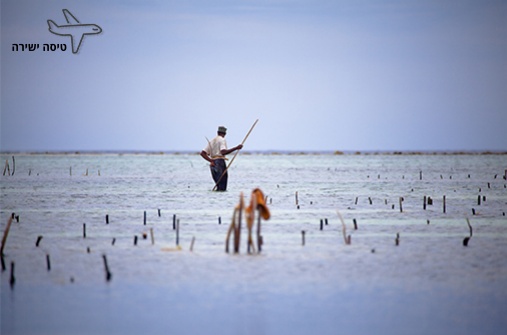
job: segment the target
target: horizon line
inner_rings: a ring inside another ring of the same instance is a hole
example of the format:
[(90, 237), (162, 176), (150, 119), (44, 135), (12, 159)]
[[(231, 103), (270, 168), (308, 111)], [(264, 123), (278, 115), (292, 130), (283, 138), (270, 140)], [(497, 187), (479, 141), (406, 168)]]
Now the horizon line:
[[(507, 155), (507, 150), (342, 150), (251, 150), (246, 150), (240, 152), (249, 155), (263, 154), (272, 155), (351, 155), (377, 155), (381, 154), (388, 155), (480, 155)], [(125, 154), (167, 155), (188, 154), (199, 154), (201, 151), (189, 150), (7, 150), (5, 151), (0, 151), (0, 155), (11, 155), (15, 154), (20, 155), (89, 155), (112, 154), (124, 155)]]

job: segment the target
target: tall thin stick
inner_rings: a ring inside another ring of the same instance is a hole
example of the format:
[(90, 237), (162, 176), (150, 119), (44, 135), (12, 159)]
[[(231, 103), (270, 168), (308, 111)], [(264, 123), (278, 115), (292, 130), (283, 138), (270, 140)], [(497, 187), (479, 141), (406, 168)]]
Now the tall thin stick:
[(241, 226), (242, 216), (244, 208), (244, 201), (243, 192), (240, 193), (240, 198), (238, 214), (238, 223), (235, 227), (234, 236), (234, 253), (239, 253), (240, 248), (241, 230)]
[(468, 246), (468, 243), (470, 239), (471, 239), (473, 234), (473, 230), (469, 220), (470, 219), (466, 218), (467, 224), (469, 228), (470, 235), (468, 237), (464, 238), (463, 243), (464, 246)]
[(10, 216), (7, 223), (6, 229), (5, 229), (1, 244), (0, 250), (0, 254), (3, 255), (3, 252), (8, 235), (11, 225), (13, 219), (12, 216)]
[[(227, 172), (229, 168), (233, 162), (240, 150), (237, 150), (235, 154), (220, 177), (216, 183), (213, 189), (214, 192), (217, 188), (219, 183), (224, 176)], [(251, 127), (250, 129), (241, 143), (241, 145), (243, 145), (252, 131), (255, 126), (259, 120), (257, 119)]]
[(347, 245), (351, 244), (350, 241), (350, 234), (347, 238), (346, 231), (346, 226), (342, 216), (338, 210), (336, 210), (336, 212), (342, 224), (342, 232), (345, 244)]

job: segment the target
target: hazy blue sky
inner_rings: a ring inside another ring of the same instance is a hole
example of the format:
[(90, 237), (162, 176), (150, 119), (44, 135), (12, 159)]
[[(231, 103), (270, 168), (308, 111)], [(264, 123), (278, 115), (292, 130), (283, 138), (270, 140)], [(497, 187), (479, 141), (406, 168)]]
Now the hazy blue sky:
[[(244, 147), (251, 150), (507, 150), (507, 1), (467, 0), (425, 1), (283, 1), (239, 1), (95, 0), (79, 1), (1, 0), (1, 150), (201, 150), (220, 124), (229, 127), (228, 146), (239, 144), (255, 119), (261, 119)], [(73, 54), (69, 37), (50, 34), (47, 19), (65, 25), (64, 8), (69, 9), (81, 23), (95, 23), (104, 30), (100, 35), (87, 36), (78, 54)], [(39, 43), (41, 48), (33, 52), (12, 51), (12, 43)], [(66, 43), (67, 51), (43, 52), (43, 43)]]

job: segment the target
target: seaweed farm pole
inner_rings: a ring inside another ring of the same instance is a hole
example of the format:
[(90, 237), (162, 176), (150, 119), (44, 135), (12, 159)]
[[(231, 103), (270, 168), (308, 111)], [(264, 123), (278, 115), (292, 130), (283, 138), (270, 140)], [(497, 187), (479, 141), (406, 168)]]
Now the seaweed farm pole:
[(306, 245), (305, 244), (305, 232), (306, 234), (305, 230), (303, 230), (301, 231), (302, 237), (302, 246)]
[(11, 288), (13, 288), (15, 283), (15, 278), (14, 274), (15, 264), (12, 260), (11, 262), (11, 266), (10, 281), (9, 280)]
[(444, 194), (443, 199), (443, 213), (446, 213), (446, 197)]
[(261, 219), (260, 210), (258, 210), (258, 215), (257, 232), (257, 242), (258, 252), (259, 254), (262, 250), (262, 246), (263, 242), (261, 232)]
[(47, 272), (48, 270), (48, 273), (51, 269), (50, 258), (49, 254), (46, 254)]
[(179, 246), (179, 228), (180, 224), (178, 223), (180, 223), (179, 219), (177, 219), (176, 224), (176, 246)]
[(106, 281), (110, 281), (112, 277), (112, 275), (109, 269), (108, 262), (107, 264), (107, 259), (105, 254), (101, 255), (103, 256), (104, 265), (106, 273)]
[(7, 223), (6, 229), (5, 229), (1, 244), (0, 250), (0, 254), (2, 255), (3, 258), (3, 251), (5, 247), (6, 242), (11, 225), (13, 219), (12, 216), (10, 216)]
[(6, 159), (6, 160), (3, 172), (3, 176), (5, 176), (7, 170), (8, 173), (8, 176), (12, 175), (10, 173), (10, 169), (8, 159)]
[(83, 223), (83, 238), (86, 238), (86, 223)]
[(242, 216), (244, 208), (244, 199), (242, 191), (240, 194), (240, 198), (238, 214), (238, 223), (236, 227), (235, 225), (234, 236), (234, 253), (239, 253), (240, 247), (241, 227)]
[(468, 246), (469, 239), (470, 241), (471, 237), (472, 239), (473, 231), (472, 227), (468, 218), (466, 218), (467, 224), (469, 228), (469, 236), (464, 238), (463, 242), (463, 246)]

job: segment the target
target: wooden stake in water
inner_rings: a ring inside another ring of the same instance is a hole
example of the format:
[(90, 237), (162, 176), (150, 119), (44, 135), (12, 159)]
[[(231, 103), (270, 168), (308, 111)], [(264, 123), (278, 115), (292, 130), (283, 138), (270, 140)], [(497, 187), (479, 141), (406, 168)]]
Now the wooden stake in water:
[(444, 194), (443, 199), (443, 213), (446, 213), (446, 197)]
[(14, 271), (15, 267), (15, 264), (12, 260), (11, 265), (10, 281), (9, 282), (12, 289), (14, 287), (15, 281)]
[(151, 243), (153, 246), (154, 244), (154, 237), (153, 228), (150, 228)]
[(240, 198), (238, 214), (238, 223), (235, 227), (234, 236), (234, 253), (239, 253), (240, 247), (241, 230), (242, 216), (244, 208), (244, 199), (243, 192), (240, 193)]
[(342, 216), (341, 217), (341, 213), (337, 210), (336, 211), (338, 216), (342, 224), (342, 232), (345, 244), (348, 245), (352, 244), (351, 243), (351, 237), (349, 234), (347, 237), (346, 232), (346, 226)]
[(1, 246), (0, 249), (0, 254), (3, 255), (3, 251), (5, 247), (6, 242), (9, 232), (13, 218), (12, 219), (12, 215), (8, 220), (4, 233), (2, 240)]
[(305, 233), (307, 233), (303, 230), (301, 231), (302, 237), (302, 246), (306, 245), (305, 244)]
[(469, 241), (471, 238), (473, 234), (473, 230), (469, 220), (470, 219), (466, 218), (467, 224), (469, 228), (469, 233), (470, 233), (468, 237), (464, 238), (463, 242), (463, 246), (468, 246)]
[(181, 220), (177, 219), (176, 224), (176, 246), (179, 246), (179, 233), (180, 221)]
[(40, 241), (41, 241), (43, 237), (44, 236), (40, 235), (37, 237), (36, 244), (35, 243), (36, 247), (39, 247)]
[(86, 238), (86, 225), (87, 224), (83, 223), (83, 238)]
[(257, 237), (257, 241), (258, 253), (262, 252), (263, 238), (261, 234), (261, 217), (260, 210), (258, 210), (257, 213), (258, 213), (257, 224), (257, 229), (256, 233)]
[(144, 211), (144, 217), (143, 222), (145, 226), (146, 224), (146, 211)]
[(10, 169), (8, 159), (6, 159), (6, 162), (4, 167), (3, 176), (7, 175), (6, 174), (6, 171), (8, 171), (8, 175), (10, 176), (11, 175), (10, 173)]
[(108, 282), (112, 279), (112, 275), (109, 269), (109, 268), (106, 256), (105, 254), (101, 255), (103, 256), (104, 265), (106, 274), (106, 281)]
[(46, 254), (47, 272), (48, 270), (48, 273), (51, 269), (50, 258), (49, 254)]
[(193, 252), (193, 248), (195, 240), (195, 236), (193, 236), (191, 241), (190, 248), (190, 252)]

